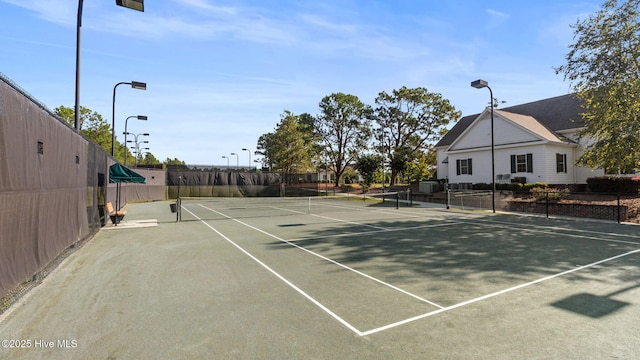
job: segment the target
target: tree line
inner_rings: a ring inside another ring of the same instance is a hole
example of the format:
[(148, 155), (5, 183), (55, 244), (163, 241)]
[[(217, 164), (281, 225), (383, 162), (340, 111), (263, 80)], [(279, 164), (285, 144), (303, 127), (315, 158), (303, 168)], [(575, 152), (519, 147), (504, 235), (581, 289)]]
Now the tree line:
[(335, 175), (334, 181), (337, 186), (352, 169), (357, 169), (367, 185), (374, 181), (376, 172), (380, 176), (383, 171), (383, 163), (391, 170), (390, 182), (392, 186), (401, 173), (410, 182), (434, 177), (436, 173), (435, 154), (433, 150), (433, 143), (447, 131), (447, 125), (458, 120), (462, 114), (441, 94), (429, 92), (425, 87), (410, 88), (404, 87), (390, 92), (380, 92), (375, 100), (375, 107), (364, 103), (356, 96), (351, 94), (335, 93), (324, 97), (319, 103), (319, 112), (316, 116), (306, 113), (297, 115), (287, 110), (283, 112), (273, 132), (261, 135), (258, 141), (258, 151), (263, 157), (263, 165), (273, 171), (287, 173), (302, 173), (327, 168)]
[[(285, 109), (273, 132), (261, 135), (258, 140), (258, 152), (263, 155), (263, 165), (274, 171), (288, 173), (300, 173), (329, 169), (336, 175), (335, 183), (339, 185), (341, 178), (353, 176), (352, 169), (357, 169), (367, 184), (383, 173), (383, 162), (391, 170), (390, 183), (394, 183), (399, 173), (409, 181), (436, 177), (436, 164), (433, 143), (446, 133), (449, 124), (458, 120), (461, 115), (447, 99), (422, 87), (414, 88), (403, 87), (390, 92), (379, 92), (374, 106), (363, 103), (356, 95), (336, 93), (326, 96), (319, 102), (319, 112), (315, 116), (308, 113), (295, 114)], [(569, 46), (565, 64), (555, 68), (556, 74), (563, 74), (576, 95), (583, 100), (582, 127), (578, 134), (580, 138), (590, 140), (575, 165), (606, 169), (607, 174), (628, 174), (640, 171), (640, 0), (607, 0), (597, 12), (574, 24), (574, 43)], [(80, 128), (83, 135), (99, 144), (109, 154), (111, 147), (111, 126), (97, 113), (81, 106)], [(160, 163), (151, 152), (134, 156), (128, 147), (116, 139), (114, 156), (117, 161), (130, 163), (155, 164)], [(73, 124), (73, 109), (62, 106), (54, 110), (66, 122)], [(166, 158), (165, 164), (186, 165), (182, 160)]]
[[(442, 95), (428, 92), (426, 88), (403, 88), (390, 92), (381, 92), (375, 100), (375, 107), (364, 104), (355, 95), (335, 93), (325, 97), (320, 101), (318, 115), (301, 114), (297, 115), (285, 110), (274, 132), (262, 135), (258, 142), (258, 147), (264, 156), (265, 165), (276, 171), (310, 171), (326, 165), (336, 174), (336, 185), (350, 167), (359, 169), (366, 182), (373, 181), (369, 174), (381, 168), (384, 160), (391, 169), (391, 184), (401, 172), (410, 182), (435, 176), (435, 156), (432, 146), (433, 142), (447, 131), (446, 125), (459, 119), (460, 114)], [(574, 24), (574, 41), (565, 57), (566, 63), (554, 69), (557, 74), (563, 74), (577, 97), (583, 100), (582, 125), (578, 135), (585, 147), (575, 165), (596, 169), (601, 167), (608, 174), (631, 174), (640, 172), (640, 0), (606, 0), (599, 10)]]
[[(99, 145), (106, 153), (111, 153), (112, 130), (111, 126), (100, 114), (80, 105), (79, 127), (80, 132), (83, 136)], [(118, 162), (130, 164), (143, 165), (154, 165), (162, 163), (150, 152), (146, 151), (143, 156), (142, 152), (136, 153), (126, 144), (121, 143), (116, 136), (114, 146), (114, 157)], [(61, 106), (54, 109), (54, 112), (64, 121), (72, 127), (74, 124), (74, 109), (65, 106)], [(163, 163), (167, 165), (185, 165), (185, 163), (176, 158), (173, 159), (167, 158)], [(128, 142), (135, 143), (131, 137)]]

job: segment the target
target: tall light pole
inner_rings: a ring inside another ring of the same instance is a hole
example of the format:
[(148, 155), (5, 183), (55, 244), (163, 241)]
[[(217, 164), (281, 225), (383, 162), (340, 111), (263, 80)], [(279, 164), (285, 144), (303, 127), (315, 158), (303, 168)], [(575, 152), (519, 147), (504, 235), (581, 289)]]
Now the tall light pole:
[(125, 137), (124, 146), (125, 151), (124, 152), (124, 164), (126, 167), (127, 163), (127, 149), (126, 151), (127, 143), (127, 134), (128, 136), (127, 127), (128, 119), (133, 118), (137, 118), (138, 120), (142, 120), (146, 121), (148, 119), (147, 116), (142, 115), (139, 115), (135, 116), (130, 116), (126, 118), (125, 123), (125, 129), (124, 133)]
[[(138, 153), (136, 159), (136, 167), (137, 167), (139, 163), (138, 160), (139, 158), (141, 163), (143, 159), (142, 154), (145, 153), (149, 153), (150, 148), (148, 147), (144, 147), (146, 148), (139, 148)], [(144, 143), (148, 143), (148, 141), (144, 141)]]
[(479, 79), (475, 81), (471, 82), (471, 86), (478, 89), (485, 88), (485, 87), (489, 90), (490, 94), (490, 100), (491, 132), (491, 157), (492, 195), (492, 210), (495, 214), (495, 193), (496, 189), (495, 180), (495, 160), (494, 155), (495, 151), (494, 136), (494, 119), (493, 100), (493, 96), (491, 88), (489, 86), (487, 81)]
[[(133, 142), (134, 144), (136, 156), (136, 166), (137, 164), (137, 157), (139, 154), (139, 149), (140, 151), (139, 144), (142, 143), (149, 143), (149, 141), (147, 140), (138, 142), (138, 136), (148, 136), (151, 134), (147, 133), (135, 134), (131, 133), (127, 133), (124, 135), (133, 135), (135, 140), (133, 141), (126, 141), (129, 142)], [(125, 145), (126, 147), (126, 142)]]
[(226, 158), (227, 160), (227, 169), (229, 169), (229, 157), (225, 156), (222, 156), (222, 158)]
[(236, 153), (232, 153), (229, 155), (235, 155), (236, 157), (237, 162), (236, 163), (236, 170), (238, 170), (239, 164), (239, 155)]
[[(80, 62), (81, 40), (82, 13), (83, 11), (83, 0), (79, 0), (78, 2), (76, 38), (76, 49), (75, 84), (75, 94), (74, 117), (74, 128), (76, 132), (79, 132), (80, 94)], [(144, 0), (116, 0), (116, 5), (144, 12)], [(112, 155), (113, 157), (113, 150)]]
[(249, 167), (250, 169), (252, 165), (250, 164), (252, 164), (251, 161), (251, 151), (249, 149), (245, 148), (243, 148), (242, 151), (247, 151), (249, 155)]
[(146, 83), (133, 81), (131, 82), (120, 82), (115, 85), (113, 89), (112, 108), (112, 138), (111, 151), (111, 155), (114, 156), (115, 138), (115, 110), (116, 90), (118, 86), (124, 84), (131, 85), (132, 88), (142, 90), (146, 90)]

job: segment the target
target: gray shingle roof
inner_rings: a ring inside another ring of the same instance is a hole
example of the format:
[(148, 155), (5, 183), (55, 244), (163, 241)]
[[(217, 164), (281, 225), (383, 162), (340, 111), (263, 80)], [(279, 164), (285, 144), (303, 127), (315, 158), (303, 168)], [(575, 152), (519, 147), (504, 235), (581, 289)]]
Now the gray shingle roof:
[[(551, 130), (555, 132), (571, 129), (580, 128), (582, 122), (580, 114), (583, 111), (582, 106), (582, 101), (572, 94), (560, 96), (528, 103), (500, 109), (501, 110), (518, 114), (531, 116)], [(461, 118), (453, 128), (434, 146), (438, 147), (451, 145), (456, 138), (461, 135), (464, 130), (481, 114), (474, 114)]]

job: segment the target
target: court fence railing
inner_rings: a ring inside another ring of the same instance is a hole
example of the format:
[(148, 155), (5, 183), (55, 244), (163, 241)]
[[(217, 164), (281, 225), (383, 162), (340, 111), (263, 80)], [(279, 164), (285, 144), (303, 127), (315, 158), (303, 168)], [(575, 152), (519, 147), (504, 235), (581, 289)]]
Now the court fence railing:
[(419, 201), (443, 204), (448, 208), (458, 208), (466, 210), (478, 209), (491, 210), (493, 206), (492, 202), (495, 198), (495, 211), (532, 214), (548, 217), (564, 217), (585, 218), (621, 222), (640, 222), (640, 196), (636, 194), (612, 193), (572, 192), (549, 189), (545, 191), (533, 192), (495, 191), (495, 197), (491, 190), (450, 190), (433, 194), (426, 194), (412, 193), (412, 201)]

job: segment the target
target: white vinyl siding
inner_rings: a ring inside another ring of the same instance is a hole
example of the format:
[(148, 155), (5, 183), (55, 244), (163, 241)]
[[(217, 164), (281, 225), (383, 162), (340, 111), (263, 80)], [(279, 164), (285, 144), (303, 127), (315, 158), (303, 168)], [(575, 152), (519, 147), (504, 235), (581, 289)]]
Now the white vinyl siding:
[[(540, 141), (536, 136), (509, 121), (505, 121), (502, 117), (494, 114), (494, 145), (497, 146), (512, 144), (519, 144)], [(474, 123), (471, 128), (458, 139), (449, 150), (451, 151), (469, 149), (475, 149), (491, 145), (491, 125), (490, 116), (487, 115)]]

